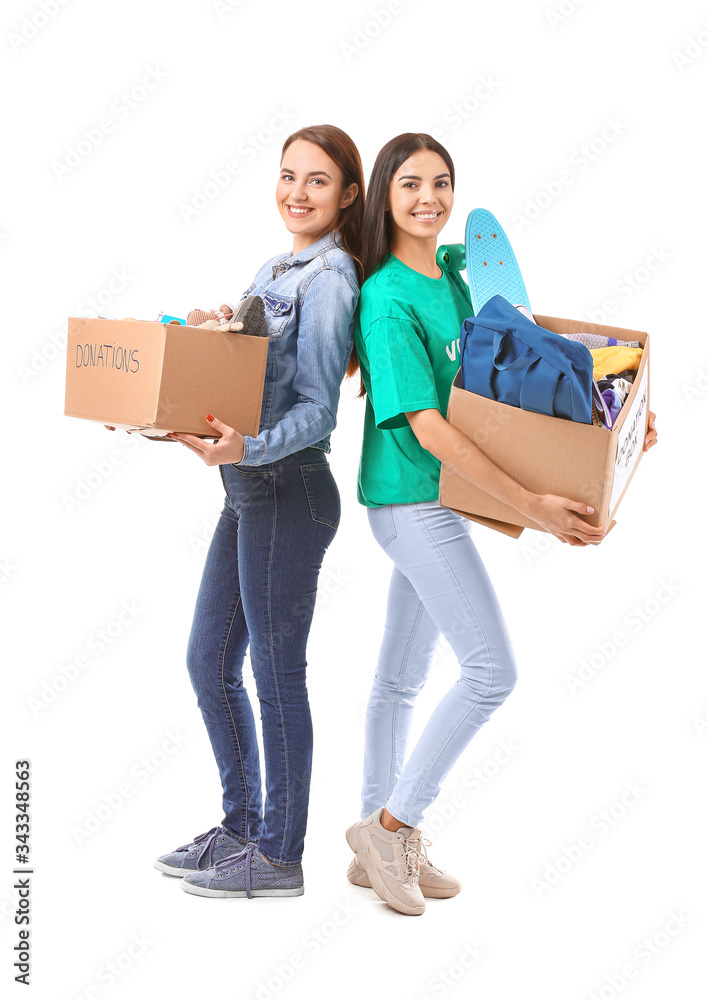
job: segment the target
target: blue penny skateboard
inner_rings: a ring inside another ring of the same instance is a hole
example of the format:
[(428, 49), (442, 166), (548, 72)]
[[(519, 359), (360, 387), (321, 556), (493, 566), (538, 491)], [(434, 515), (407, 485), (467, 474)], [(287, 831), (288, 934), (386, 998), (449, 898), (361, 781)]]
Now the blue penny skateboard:
[(500, 295), (513, 305), (523, 305), (531, 312), (531, 307), (515, 254), (503, 229), (493, 214), (485, 209), (478, 208), (469, 213), (465, 235), (465, 248), (467, 279), (475, 315), (477, 315), (484, 304), (495, 295)]

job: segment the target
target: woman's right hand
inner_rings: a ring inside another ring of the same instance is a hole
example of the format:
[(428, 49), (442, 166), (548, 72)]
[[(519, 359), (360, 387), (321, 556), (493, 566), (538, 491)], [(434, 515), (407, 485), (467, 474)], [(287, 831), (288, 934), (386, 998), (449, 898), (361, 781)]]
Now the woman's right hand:
[(572, 545), (600, 544), (607, 530), (601, 526), (597, 527), (587, 524), (578, 514), (593, 513), (593, 509), (586, 504), (551, 494), (537, 495), (528, 515), (547, 531), (563, 542)]

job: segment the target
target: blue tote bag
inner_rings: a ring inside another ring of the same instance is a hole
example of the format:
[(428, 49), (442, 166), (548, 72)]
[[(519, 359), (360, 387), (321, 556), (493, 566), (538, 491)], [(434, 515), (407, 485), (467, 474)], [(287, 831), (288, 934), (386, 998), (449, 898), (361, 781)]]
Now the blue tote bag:
[(464, 389), (501, 402), (535, 412), (590, 424), (592, 419), (593, 358), (588, 349), (579, 342), (568, 340), (535, 324), (500, 295), (492, 297), (481, 309), (478, 315), (463, 321), (461, 333), (461, 381)]

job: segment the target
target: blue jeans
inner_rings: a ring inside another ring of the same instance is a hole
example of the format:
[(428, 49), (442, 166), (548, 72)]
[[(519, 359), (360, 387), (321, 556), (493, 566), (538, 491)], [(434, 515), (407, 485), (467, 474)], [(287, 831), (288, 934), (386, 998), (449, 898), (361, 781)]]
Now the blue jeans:
[[(416, 828), (426, 808), (434, 801), (447, 774), (477, 731), (514, 688), (517, 670), (508, 635), (494, 590), (469, 533), (469, 521), (435, 501), (368, 508), (369, 523), (377, 541), (394, 562), (389, 591), (384, 635), (367, 710), (362, 818), (385, 805), (393, 817)], [(435, 709), (408, 759), (403, 763), (414, 703), (427, 678), (440, 633), (446, 638), (459, 661), (460, 676)]]
[[(226, 491), (225, 504), (208, 553), (196, 605), (188, 649), (188, 669), (216, 759), (223, 788), (224, 826), (243, 841), (255, 841), (267, 859), (280, 866), (294, 866), (301, 861), (306, 827), (312, 756), (312, 726), (306, 683), (306, 646), (315, 604), (318, 576), (326, 549), (336, 533), (340, 517), (339, 492), (322, 449), (309, 447), (270, 464), (253, 467), (221, 466), (221, 473)], [(262, 797), (260, 764), (253, 711), (242, 680), (243, 661), (249, 643), (262, 724), (266, 779), (264, 803)]]

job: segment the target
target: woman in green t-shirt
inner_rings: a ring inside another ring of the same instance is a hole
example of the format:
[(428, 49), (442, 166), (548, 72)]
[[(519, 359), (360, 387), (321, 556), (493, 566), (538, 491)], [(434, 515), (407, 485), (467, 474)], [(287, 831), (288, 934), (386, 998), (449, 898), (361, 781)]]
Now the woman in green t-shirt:
[[(460, 881), (436, 868), (428, 859), (418, 826), (425, 809), (434, 801), (447, 774), (476, 732), (515, 687), (515, 659), (495, 592), (468, 532), (470, 521), (437, 503), (441, 460), (468, 480), (521, 512), (570, 545), (598, 544), (606, 528), (589, 526), (579, 515), (592, 508), (560, 496), (532, 494), (498, 468), (469, 439), (445, 420), (450, 387), (459, 365), (459, 326), (473, 312), (467, 286), (436, 245), (453, 206), (454, 166), (447, 151), (429, 135), (408, 133), (391, 140), (379, 153), (370, 179), (363, 228), (365, 282), (360, 293), (355, 341), (366, 398), (364, 435), (358, 480), (358, 500), (367, 507), (373, 535), (394, 562), (383, 641), (367, 711), (361, 821), (348, 828), (347, 839), (355, 855), (347, 875), (353, 883), (370, 886), (394, 909), (411, 915), (424, 912), (426, 896), (445, 897), (459, 893)], [(403, 767), (413, 705), (427, 677), (435, 647), (442, 632), (460, 661), (460, 677), (439, 703)], [(654, 444), (657, 431), (649, 430), (644, 450)]]

